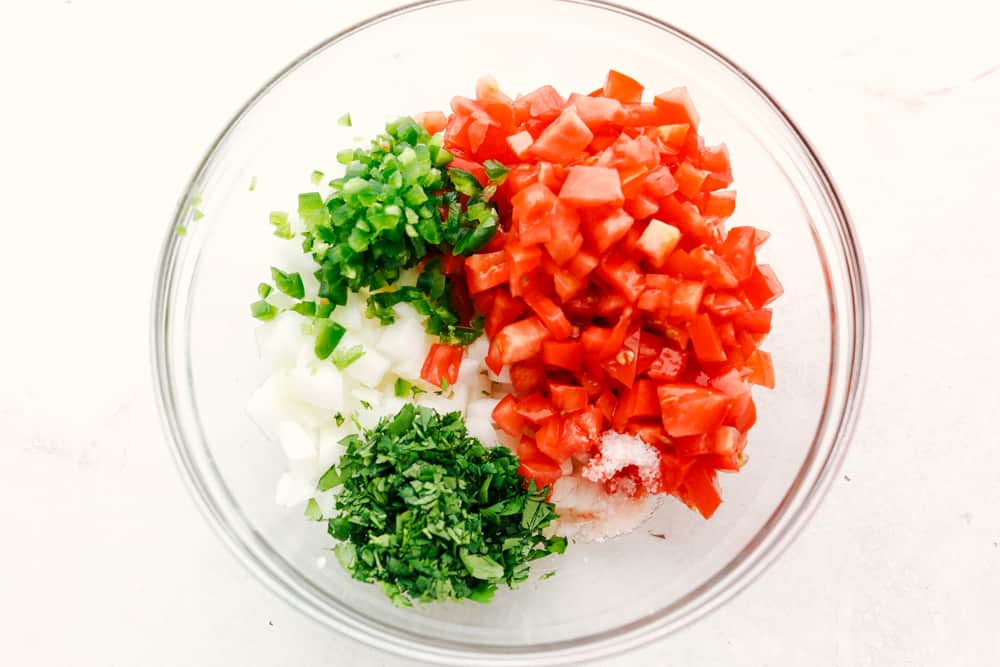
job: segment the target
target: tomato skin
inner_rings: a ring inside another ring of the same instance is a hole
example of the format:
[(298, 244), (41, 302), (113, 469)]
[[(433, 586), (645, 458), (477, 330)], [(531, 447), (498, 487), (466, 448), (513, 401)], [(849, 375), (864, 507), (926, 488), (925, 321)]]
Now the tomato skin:
[(568, 338), (572, 332), (572, 326), (560, 307), (549, 298), (536, 292), (525, 294), (524, 300), (549, 330), (556, 341)]
[(666, 453), (661, 452), (660, 457), (660, 492), (672, 494), (677, 492), (688, 471), (693, 464), (695, 460), (687, 457), (681, 457)]
[(505, 260), (505, 252), (497, 252), (476, 254), (466, 258), (465, 267), (466, 280), (470, 294), (474, 294), (502, 284), (509, 280), (509, 273), (508, 266)]
[(711, 320), (707, 314), (703, 313), (695, 316), (688, 324), (687, 329), (698, 361), (708, 363), (726, 362), (726, 356), (720, 339)]
[(732, 400), (721, 393), (695, 385), (678, 385), (660, 385), (657, 389), (665, 431), (672, 437), (693, 436), (715, 430), (723, 422)]
[(750, 391), (733, 398), (730, 411), (725, 420), (725, 423), (732, 426), (745, 433), (756, 423), (756, 408)]
[(624, 202), (620, 178), (617, 170), (608, 167), (590, 166), (573, 166), (568, 168), (568, 175), (559, 193), (559, 198), (569, 204), (579, 207), (614, 206), (619, 208)]
[(630, 77), (622, 73), (615, 70), (609, 70), (602, 91), (605, 97), (616, 99), (624, 104), (640, 103), (644, 89), (642, 85)]
[(503, 397), (494, 409), (492, 413), (492, 420), (499, 428), (513, 437), (520, 437), (524, 430), (526, 420), (516, 411), (517, 402), (513, 395), (508, 394)]
[(559, 116), (541, 132), (530, 148), (531, 153), (540, 159), (555, 163), (567, 164), (588, 146), (594, 135), (577, 113), (576, 107), (568, 106), (562, 110)]
[(560, 341), (545, 340), (542, 346), (542, 361), (547, 365), (575, 372), (581, 368), (583, 356), (583, 345), (577, 340), (558, 342)]
[(532, 358), (541, 352), (543, 342), (551, 336), (550, 332), (540, 320), (534, 316), (529, 317), (507, 325), (497, 333), (491, 342), (491, 348), (496, 347), (499, 361), (502, 365), (506, 365)]

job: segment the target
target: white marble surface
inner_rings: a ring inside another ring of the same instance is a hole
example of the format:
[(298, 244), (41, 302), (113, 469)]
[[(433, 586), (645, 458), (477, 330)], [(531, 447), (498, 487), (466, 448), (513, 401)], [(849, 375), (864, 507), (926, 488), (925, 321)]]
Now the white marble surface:
[[(155, 257), (174, 201), (203, 149), (249, 92), (312, 42), (390, 3), (299, 0), (276, 2), (115, 2), (92, 0), (7, 0), (0, 5), (0, 148), (2, 319), (0, 330), (0, 540), (0, 665), (400, 665), (404, 663), (326, 632), (269, 594), (222, 548), (196, 511), (174, 470), (155, 416), (147, 355), (147, 313)], [(1000, 212), (1000, 4), (994, 0), (937, 2), (657, 2), (631, 3), (689, 29), (744, 64), (781, 100), (821, 150), (853, 212), (870, 271), (875, 336), (866, 406), (843, 475), (805, 533), (767, 574), (725, 608), (670, 640), (606, 664), (730, 666), (995, 665), (1000, 658), (1000, 502), (998, 353)]]

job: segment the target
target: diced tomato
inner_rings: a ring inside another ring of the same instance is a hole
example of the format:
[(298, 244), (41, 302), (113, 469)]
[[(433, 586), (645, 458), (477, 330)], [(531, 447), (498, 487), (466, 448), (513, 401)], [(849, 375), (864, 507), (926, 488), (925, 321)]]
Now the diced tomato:
[(721, 496), (717, 484), (715, 471), (710, 468), (708, 464), (701, 462), (695, 462), (688, 470), (679, 489), (679, 493), (682, 500), (691, 507), (695, 509), (706, 519), (710, 518), (715, 512), (721, 503)]
[(548, 187), (541, 183), (536, 182), (527, 186), (511, 198), (511, 202), (513, 209), (513, 218), (516, 225), (520, 243), (526, 245), (545, 243), (552, 239), (552, 227), (548, 217), (556, 201), (556, 197)]
[(736, 197), (736, 193), (733, 191), (720, 190), (715, 192), (710, 192), (706, 197), (703, 211), (704, 215), (722, 218), (726, 218), (732, 215), (735, 210)]
[(585, 286), (584, 282), (568, 271), (559, 269), (552, 274), (555, 291), (561, 301), (565, 302), (577, 295)]
[(457, 382), (459, 369), (464, 351), (464, 347), (435, 343), (431, 347), (421, 370), (421, 378), (435, 386), (441, 386), (445, 380), (449, 385), (453, 385)]
[(669, 311), (672, 301), (672, 287), (669, 289), (651, 288), (647, 287), (642, 293), (637, 301), (637, 306), (641, 311), (654, 312)]
[(508, 291), (504, 289), (498, 289), (495, 294), (491, 308), (488, 313), (485, 324), (485, 332), (489, 338), (493, 338), (505, 326), (515, 321), (529, 309), (522, 299), (515, 297), (511, 297)]
[(588, 396), (586, 390), (582, 387), (558, 383), (550, 382), (548, 386), (551, 399), (555, 407), (562, 412), (572, 412), (585, 408), (588, 403)]
[(521, 458), (518, 470), (519, 474), (525, 479), (534, 481), (536, 489), (543, 489), (552, 485), (562, 476), (562, 471), (560, 465), (547, 457), (542, 456), (537, 458)]
[(717, 289), (732, 289), (738, 285), (737, 279), (727, 261), (716, 254), (710, 249), (704, 246), (700, 246), (689, 252), (689, 258), (692, 265), (702, 278), (711, 286)]
[(624, 119), (626, 113), (620, 101), (612, 98), (583, 96), (573, 93), (567, 101), (568, 104), (574, 106), (580, 118), (593, 133), (611, 123), (620, 124)]
[(624, 207), (627, 212), (636, 220), (643, 220), (655, 214), (659, 211), (659, 205), (650, 197), (643, 195), (637, 195), (626, 200)]
[(511, 365), (509, 370), (511, 381), (515, 391), (521, 395), (533, 392), (543, 387), (546, 382), (546, 375), (542, 364), (536, 359), (530, 359), (525, 361), (515, 363)]
[(594, 403), (595, 407), (599, 410), (605, 422), (611, 423), (616, 408), (617, 400), (615, 395), (608, 390), (603, 390)]
[(626, 127), (634, 127), (657, 126), (669, 123), (669, 115), (663, 111), (660, 107), (655, 104), (650, 104), (638, 103), (638, 104), (625, 104), (626, 116), (622, 124)]
[(567, 178), (559, 193), (559, 198), (572, 205), (581, 207), (608, 206), (620, 206), (625, 202), (618, 171), (612, 168), (593, 166), (573, 166), (568, 169)]
[(575, 372), (580, 369), (583, 357), (583, 347), (581, 343), (575, 340), (559, 342), (560, 341), (545, 340), (542, 346), (542, 361), (547, 365)]
[(640, 103), (644, 89), (642, 85), (630, 77), (615, 70), (609, 70), (607, 77), (602, 90), (604, 96), (616, 99), (624, 104), (636, 104)]
[(675, 153), (680, 151), (685, 144), (690, 127), (686, 122), (679, 124), (670, 124), (662, 125), (657, 128), (657, 133), (661, 143), (666, 149), (672, 149)]
[(520, 437), (523, 432), (525, 425), (525, 419), (517, 411), (517, 402), (513, 395), (508, 394), (503, 397), (493, 410), (492, 415), (493, 422), (502, 430), (513, 437)]
[(703, 282), (682, 280), (677, 282), (674, 289), (670, 313), (671, 317), (682, 321), (692, 319), (696, 314), (706, 287)]
[(750, 392), (733, 397), (730, 410), (725, 419), (725, 423), (731, 425), (745, 433), (753, 426), (756, 421), (756, 408)]
[(731, 170), (730, 158), (727, 146), (724, 143), (717, 146), (711, 146), (702, 148), (699, 156), (699, 165), (701, 168), (711, 172), (727, 172)]
[(551, 230), (551, 238), (545, 245), (547, 252), (557, 264), (563, 265), (573, 258), (583, 244), (583, 238), (578, 232), (580, 225), (580, 217), (574, 208), (557, 199), (553, 204), (545, 218)]
[(550, 331), (555, 340), (563, 340), (569, 337), (572, 332), (572, 326), (560, 307), (547, 297), (538, 293), (529, 293), (524, 296), (525, 301)]
[(623, 340), (620, 348), (604, 357), (601, 365), (610, 377), (616, 380), (626, 387), (631, 387), (635, 379), (638, 361), (640, 333), (638, 326), (634, 326)]
[(698, 314), (688, 323), (687, 328), (697, 359), (704, 363), (713, 363), (726, 361), (726, 356), (722, 344), (712, 322), (707, 314)]
[(519, 108), (523, 108), (523, 116), (520, 120), (526, 120), (528, 116), (541, 119), (551, 120), (557, 117), (565, 106), (565, 102), (559, 93), (551, 85), (545, 85), (518, 98), (514, 103), (516, 114)]
[(769, 333), (771, 329), (772, 311), (766, 308), (746, 312), (736, 315), (732, 320), (734, 325), (745, 331), (763, 334)]
[(577, 277), (582, 279), (589, 275), (598, 265), (600, 261), (598, 257), (584, 250), (580, 250), (568, 263), (568, 268), (571, 273)]
[(712, 453), (707, 460), (713, 467), (732, 471), (739, 470), (743, 463), (746, 438), (745, 434), (731, 426), (722, 425), (715, 433), (712, 438)]
[(521, 131), (517, 133), (509, 136), (506, 139), (507, 144), (517, 157), (521, 159), (525, 158), (530, 150), (534, 141), (532, 135), (526, 131)]
[(483, 253), (466, 257), (465, 266), (466, 277), (469, 293), (474, 294), (508, 282), (509, 277), (508, 267), (505, 259), (505, 253), (501, 252)]
[(750, 276), (743, 284), (744, 291), (755, 308), (761, 308), (780, 296), (784, 291), (770, 265), (763, 264), (755, 267)]
[(702, 185), (708, 173), (692, 166), (688, 161), (683, 161), (674, 172), (673, 176), (677, 184), (678, 191), (691, 201), (700, 196)]
[(540, 249), (536, 246), (528, 246), (512, 243), (505, 248), (506, 255), (505, 259), (508, 270), (510, 285), (511, 296), (521, 296), (525, 291), (525, 277), (541, 265), (542, 254)]
[(564, 449), (562, 441), (562, 418), (558, 415), (553, 415), (545, 420), (538, 429), (535, 434), (536, 444), (539, 450), (554, 461), (561, 462), (568, 458), (569, 453)]
[(532, 392), (517, 399), (516, 408), (517, 413), (536, 426), (541, 424), (550, 417), (556, 414), (555, 409), (551, 401), (539, 392)]
[(675, 382), (680, 378), (684, 371), (686, 366), (686, 355), (683, 351), (669, 347), (664, 347), (649, 369), (649, 377), (668, 382)]
[(634, 219), (620, 207), (612, 210), (596, 222), (590, 229), (590, 237), (599, 254), (603, 254), (620, 239), (624, 236), (634, 223)]
[(578, 114), (575, 107), (570, 106), (563, 109), (559, 116), (543, 130), (530, 148), (531, 153), (541, 159), (556, 163), (567, 164), (577, 157), (587, 146), (593, 138), (593, 134)]
[(419, 113), (414, 116), (414, 120), (419, 124), (423, 126), (428, 133), (433, 135), (444, 130), (447, 125), (447, 117), (442, 111), (429, 111), (427, 112)]
[(661, 385), (658, 390), (664, 427), (668, 434), (675, 437), (697, 435), (715, 430), (722, 422), (731, 402), (725, 395), (706, 388), (693, 385), (677, 385)]
[(728, 318), (747, 311), (747, 307), (741, 299), (733, 295), (722, 292), (714, 292), (704, 297), (703, 302), (705, 309), (714, 316), (720, 318)]
[(754, 242), (756, 231), (753, 227), (733, 227), (728, 233), (722, 248), (722, 255), (730, 266), (736, 279), (741, 282), (746, 281), (751, 275), (755, 265), (755, 249)]
[(526, 318), (505, 326), (491, 341), (491, 347), (496, 347), (499, 360), (501, 364), (506, 365), (532, 358), (541, 352), (543, 342), (551, 336), (550, 332), (542, 322), (535, 316), (530, 316)]
[(597, 273), (624, 296), (630, 303), (635, 301), (643, 291), (645, 282), (643, 273), (637, 264), (631, 259), (611, 254), (607, 256), (601, 262), (598, 268)]
[(562, 437), (565, 449), (573, 453), (584, 453), (599, 442), (603, 428), (603, 418), (599, 409), (593, 406), (568, 414), (564, 417), (562, 425)]
[(709, 385), (713, 388), (731, 397), (737, 397), (749, 392), (750, 390), (742, 376), (735, 368), (731, 369), (721, 374), (710, 379)]
[(675, 493), (685, 477), (689, 468), (693, 465), (695, 459), (675, 456), (667, 453), (661, 452), (660, 457), (660, 493)]
[(668, 124), (685, 123), (696, 129), (699, 124), (701, 118), (696, 110), (688, 92), (685, 87), (678, 87), (664, 93), (659, 94), (654, 97), (654, 105), (663, 115), (664, 122), (658, 123), (660, 125)]
[(654, 266), (661, 266), (676, 247), (681, 238), (680, 230), (673, 226), (654, 218), (649, 223), (638, 240), (637, 247), (647, 256)]
[(774, 380), (774, 371), (771, 356), (768, 352), (758, 349), (747, 357), (746, 364), (751, 369), (751, 373), (748, 379), (751, 383), (773, 389), (775, 385)]

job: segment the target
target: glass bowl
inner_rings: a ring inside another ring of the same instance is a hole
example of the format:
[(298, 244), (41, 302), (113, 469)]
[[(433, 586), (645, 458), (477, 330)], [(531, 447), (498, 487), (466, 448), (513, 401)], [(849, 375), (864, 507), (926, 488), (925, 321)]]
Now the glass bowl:
[[(335, 631), (397, 654), (447, 664), (568, 664), (619, 653), (670, 634), (722, 604), (762, 572), (803, 527), (835, 476), (846, 449), (859, 404), (865, 368), (868, 318), (862, 261), (847, 212), (813, 148), (775, 101), (737, 65), (688, 34), (649, 16), (601, 2), (468, 0), (419, 3), (380, 15), (337, 34), (300, 57), (254, 95), (211, 146), (181, 200), (163, 250), (153, 307), (154, 373), (163, 419), (181, 472), (213, 527), (239, 559), (278, 595)], [(732, 223), (761, 226), (774, 234), (762, 250), (787, 289), (775, 306), (774, 331), (766, 344), (775, 359), (777, 390), (757, 392), (759, 419), (748, 444), (749, 462), (739, 474), (719, 476), (725, 502), (709, 522), (672, 499), (639, 531), (602, 544), (574, 544), (555, 562), (556, 577), (499, 593), (492, 605), (448, 604), (413, 610), (396, 609), (376, 588), (350, 580), (331, 557), (326, 568), (316, 562), (330, 544), (323, 527), (273, 503), (273, 488), (284, 467), (283, 456), (248, 419), (244, 405), (267, 371), (258, 361), (248, 305), (274, 258), (274, 239), (267, 221), (268, 210), (292, 210), (313, 169), (334, 171), (336, 151), (379, 130), (386, 118), (446, 107), (454, 94), (472, 95), (477, 77), (490, 72), (511, 95), (549, 82), (564, 92), (593, 90), (612, 66), (635, 77), (653, 91), (687, 85), (703, 118), (702, 132), (708, 142), (726, 141), (732, 154), (740, 205)], [(350, 111), (355, 127), (340, 127), (335, 119)]]

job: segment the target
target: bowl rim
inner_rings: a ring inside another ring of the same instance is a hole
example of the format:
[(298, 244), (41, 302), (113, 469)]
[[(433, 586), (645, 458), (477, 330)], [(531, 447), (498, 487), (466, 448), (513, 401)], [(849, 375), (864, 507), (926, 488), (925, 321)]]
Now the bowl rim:
[[(174, 292), (175, 263), (184, 239), (175, 231), (183, 225), (202, 180), (233, 131), (271, 89), (316, 54), (362, 30), (394, 18), (425, 9), (479, 0), (420, 0), (384, 11), (344, 28), (300, 54), (263, 85), (235, 113), (204, 154), (181, 195), (161, 249), (152, 301), (150, 339), (154, 389), (161, 421), (177, 468), (197, 506), (229, 551), (271, 591), (297, 609), (333, 629), (365, 644), (405, 657), (458, 665), (528, 665), (575, 664), (623, 653), (666, 637), (702, 618), (733, 598), (771, 566), (808, 523), (837, 476), (855, 429), (863, 397), (870, 347), (870, 307), (864, 262), (851, 218), (830, 174), (810, 141), (765, 87), (731, 59), (693, 35), (660, 18), (605, 0), (549, 0), (556, 3), (582, 6), (612, 12), (665, 31), (707, 54), (734, 74), (759, 95), (796, 141), (833, 212), (849, 291), (849, 307), (852, 325), (843, 363), (849, 365), (841, 406), (830, 406), (829, 396), (809, 454), (777, 509), (755, 535), (753, 548), (745, 549), (702, 584), (667, 607), (630, 623), (577, 639), (512, 648), (413, 637), (371, 625), (325, 606), (316, 586), (283, 573), (252, 551), (227, 521), (190, 452), (177, 414), (168, 331)], [(831, 428), (829, 448), (820, 459), (813, 457), (819, 435)], [(811, 486), (801, 490), (804, 475), (810, 468), (813, 472)], [(788, 507), (790, 495), (799, 490), (796, 507)], [(270, 556), (281, 557), (266, 543), (262, 548)], [(833, 407), (841, 408), (834, 422), (828, 422)], [(679, 610), (675, 618), (662, 618), (669, 610)], [(835, 331), (831, 339), (831, 350), (837, 346)]]

